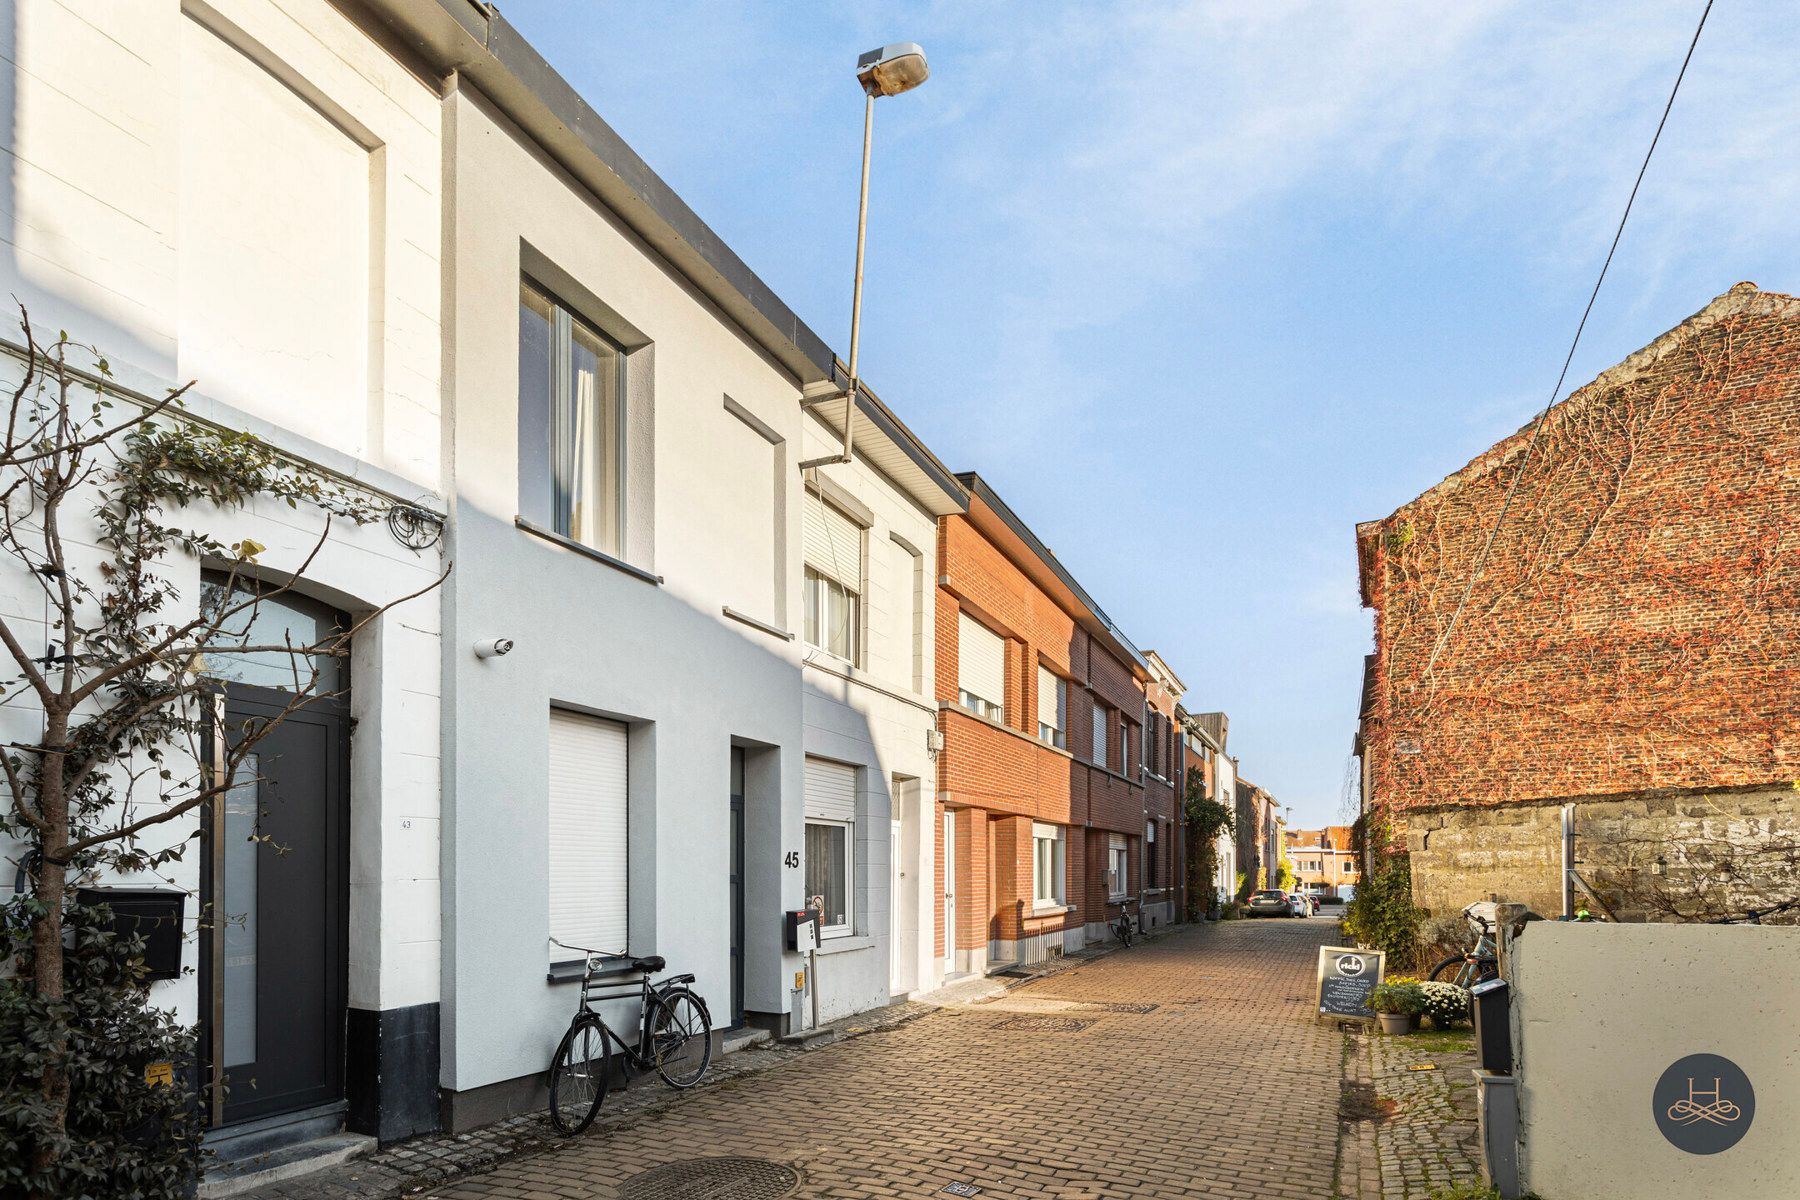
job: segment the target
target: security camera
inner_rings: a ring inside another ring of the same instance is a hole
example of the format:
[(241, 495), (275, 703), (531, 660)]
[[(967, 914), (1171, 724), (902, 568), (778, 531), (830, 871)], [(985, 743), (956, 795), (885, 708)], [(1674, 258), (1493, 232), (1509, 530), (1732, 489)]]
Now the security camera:
[(509, 638), (500, 638), (477, 643), (475, 650), (477, 657), (484, 659), (507, 655), (514, 647), (514, 640)]

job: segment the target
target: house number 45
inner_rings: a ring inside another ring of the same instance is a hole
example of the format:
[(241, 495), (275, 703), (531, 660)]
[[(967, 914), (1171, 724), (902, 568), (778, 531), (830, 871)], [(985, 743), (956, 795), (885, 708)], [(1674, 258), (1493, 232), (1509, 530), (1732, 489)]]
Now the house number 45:
[(789, 851), (784, 857), (784, 865), (789, 868), (798, 868), (800, 865), (800, 855), (798, 851)]

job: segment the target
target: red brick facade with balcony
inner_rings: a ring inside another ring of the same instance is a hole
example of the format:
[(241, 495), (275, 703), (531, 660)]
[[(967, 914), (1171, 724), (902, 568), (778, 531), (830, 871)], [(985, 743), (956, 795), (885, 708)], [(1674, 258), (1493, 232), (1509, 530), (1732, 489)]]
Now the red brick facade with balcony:
[[(1158, 879), (1168, 880), (1173, 836), (1172, 788), (1163, 784), (1153, 797), (1142, 773), (1148, 665), (1037, 540), (977, 477), (961, 477), (971, 492), (970, 512), (939, 521), (935, 683), (943, 745), (938, 756), (938, 896), (935, 937), (954, 972), (979, 970), (991, 960), (1035, 961), (1106, 935), (1105, 922), (1120, 910), (1108, 888), (1109, 850), (1116, 835), (1124, 843), (1125, 893), (1136, 897), (1144, 887), (1146, 820), (1159, 819)], [(964, 614), (1001, 640), (1004, 701), (998, 718), (962, 706), (961, 621)], [(1062, 873), (1046, 890), (1060, 893), (1060, 903), (1038, 902), (1036, 825), (1061, 830)], [(1064, 702), (1058, 712), (1064, 746), (1040, 738), (1040, 667), (1063, 681)], [(1107, 732), (1104, 761), (1094, 762), (1096, 708)], [(956, 930), (946, 939), (946, 892), (954, 897)], [(953, 855), (944, 854), (946, 813), (955, 845)], [(1162, 708), (1172, 717), (1174, 698), (1166, 695)]]

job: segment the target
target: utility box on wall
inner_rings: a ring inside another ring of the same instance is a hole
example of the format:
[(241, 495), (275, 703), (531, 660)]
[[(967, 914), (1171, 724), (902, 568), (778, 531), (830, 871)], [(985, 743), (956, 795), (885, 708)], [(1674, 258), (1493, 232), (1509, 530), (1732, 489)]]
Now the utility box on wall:
[(1800, 993), (1800, 929), (1770, 926), (1536, 922), (1515, 940), (1511, 974), (1519, 1113), (1520, 1186), (1546, 1200), (1693, 1200), (1702, 1197), (1781, 1200), (1800, 1195), (1800, 1153), (1795, 1152), (1791, 1131), (1800, 1126), (1800, 1073), (1793, 1069), (1793, 997)]
[(83, 906), (106, 906), (112, 913), (111, 929), (119, 938), (142, 937), (146, 981), (169, 980), (180, 977), (186, 893), (178, 889), (101, 887), (76, 889), (77, 903)]

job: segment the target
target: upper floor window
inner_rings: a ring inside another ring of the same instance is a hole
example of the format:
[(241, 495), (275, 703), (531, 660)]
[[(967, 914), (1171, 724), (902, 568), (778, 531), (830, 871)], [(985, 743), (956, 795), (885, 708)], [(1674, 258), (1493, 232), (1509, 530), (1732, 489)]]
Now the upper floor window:
[(1097, 765), (1104, 766), (1108, 764), (1108, 732), (1110, 721), (1108, 710), (1096, 700), (1093, 708), (1091, 761)]
[(1038, 733), (1040, 740), (1060, 748), (1066, 748), (1065, 714), (1066, 710), (1066, 683), (1062, 678), (1040, 665), (1038, 669)]
[(998, 721), (1004, 720), (1004, 639), (964, 613), (959, 613), (958, 648), (958, 702), (972, 711)]
[(808, 644), (860, 667), (863, 590), (863, 528), (813, 490), (805, 498), (803, 525), (804, 560), (804, 637)]
[(804, 636), (807, 644), (856, 665), (859, 635), (860, 595), (809, 565), (804, 570), (805, 603)]
[(519, 456), (520, 516), (607, 554), (620, 554), (623, 507), (623, 385), (625, 357), (620, 348), (527, 279), (521, 281), (519, 341)]

